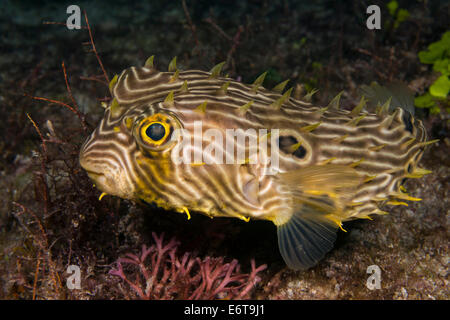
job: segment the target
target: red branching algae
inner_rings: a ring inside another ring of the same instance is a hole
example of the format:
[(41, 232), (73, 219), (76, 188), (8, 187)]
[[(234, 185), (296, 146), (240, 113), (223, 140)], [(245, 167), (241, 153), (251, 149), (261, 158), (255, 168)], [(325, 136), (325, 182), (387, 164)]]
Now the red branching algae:
[(163, 243), (163, 234), (158, 237), (155, 233), (151, 233), (155, 243), (149, 247), (143, 244), (141, 253), (137, 255), (129, 253), (124, 257), (117, 259), (116, 268), (109, 271), (110, 274), (120, 277), (134, 292), (140, 299), (180, 299), (197, 300), (224, 299), (244, 299), (249, 298), (253, 288), (262, 279), (256, 275), (266, 268), (266, 264), (256, 268), (255, 261), (251, 259), (251, 273), (240, 273), (240, 266), (235, 259), (228, 263), (224, 263), (223, 257), (217, 258), (206, 257), (202, 260), (188, 252), (180, 257), (176, 252), (179, 244), (173, 237), (168, 243)]

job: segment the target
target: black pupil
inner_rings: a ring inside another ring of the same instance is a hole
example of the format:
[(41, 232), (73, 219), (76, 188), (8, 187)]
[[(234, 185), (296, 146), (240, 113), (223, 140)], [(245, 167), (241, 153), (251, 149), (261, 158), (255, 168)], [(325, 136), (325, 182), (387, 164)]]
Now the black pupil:
[(158, 141), (162, 139), (165, 135), (165, 130), (164, 126), (158, 123), (153, 123), (155, 124), (151, 124), (146, 130), (146, 133), (148, 137), (155, 141)]

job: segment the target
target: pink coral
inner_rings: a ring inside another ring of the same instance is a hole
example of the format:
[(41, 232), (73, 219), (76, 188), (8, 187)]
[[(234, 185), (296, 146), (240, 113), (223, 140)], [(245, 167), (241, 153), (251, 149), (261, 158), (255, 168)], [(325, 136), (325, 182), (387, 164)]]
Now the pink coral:
[(124, 257), (117, 260), (115, 269), (110, 270), (110, 274), (119, 277), (130, 286), (140, 299), (242, 299), (249, 298), (251, 291), (260, 280), (257, 274), (266, 268), (266, 264), (256, 268), (254, 260), (251, 260), (251, 272), (247, 274), (240, 272), (240, 267), (236, 259), (224, 264), (224, 259), (207, 257), (203, 259), (194, 256), (190, 253), (185, 253), (180, 258), (176, 253), (179, 243), (173, 238), (164, 245), (163, 240), (164, 235), (158, 236), (152, 233), (155, 243), (149, 247), (143, 245), (141, 253), (137, 255), (129, 253)]

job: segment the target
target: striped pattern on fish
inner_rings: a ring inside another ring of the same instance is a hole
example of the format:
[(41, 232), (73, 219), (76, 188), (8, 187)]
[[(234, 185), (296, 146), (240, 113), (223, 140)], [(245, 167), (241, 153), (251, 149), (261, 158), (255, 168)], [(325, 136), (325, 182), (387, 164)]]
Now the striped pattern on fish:
[[(110, 86), (113, 99), (99, 125), (82, 146), (80, 154), (80, 164), (102, 192), (124, 198), (155, 203), (164, 208), (183, 212), (196, 211), (212, 217), (236, 217), (247, 221), (251, 219), (266, 219), (274, 222), (277, 228), (280, 251), (288, 266), (294, 269), (305, 269), (314, 265), (332, 248), (337, 230), (344, 221), (386, 213), (379, 208), (384, 205), (407, 205), (404, 200), (420, 200), (409, 196), (401, 185), (405, 178), (418, 178), (430, 172), (416, 167), (426, 146), (435, 141), (429, 141), (422, 123), (403, 107), (391, 108), (388, 101), (373, 113), (364, 111), (364, 100), (351, 111), (339, 109), (336, 98), (328, 107), (318, 107), (290, 96), (292, 89), (283, 92), (283, 84), (274, 91), (263, 88), (264, 74), (252, 84), (248, 85), (220, 75), (220, 64), (208, 72), (196, 70), (180, 71), (172, 63), (170, 72), (161, 72), (155, 69), (152, 58), (144, 67), (131, 67), (112, 80)], [(215, 153), (231, 156), (230, 150), (216, 141), (217, 136), (227, 137), (227, 129), (241, 130), (248, 133), (247, 140), (242, 141), (233, 136), (233, 143), (245, 150), (248, 156), (254, 148), (248, 141), (261, 141), (266, 138), (267, 150), (256, 149), (265, 157), (276, 152), (279, 162), (277, 174), (267, 174), (270, 163), (246, 161), (227, 164), (222, 162), (198, 163), (174, 163), (172, 156), (182, 138), (176, 129), (183, 129), (201, 143), (187, 147), (192, 155), (204, 154), (204, 149), (213, 148)], [(275, 129), (279, 129), (279, 137), (274, 138), (270, 133)], [(208, 135), (212, 128), (219, 136)], [(194, 129), (201, 122), (201, 131)], [(264, 137), (259, 132), (268, 132)]]

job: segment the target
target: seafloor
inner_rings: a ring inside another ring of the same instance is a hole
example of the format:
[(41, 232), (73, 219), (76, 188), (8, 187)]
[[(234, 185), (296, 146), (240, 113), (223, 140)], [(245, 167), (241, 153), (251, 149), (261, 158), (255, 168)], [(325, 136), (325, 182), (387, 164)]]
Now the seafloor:
[[(0, 6), (0, 158), (0, 299), (112, 299), (135, 298), (135, 294), (118, 278), (108, 274), (112, 263), (125, 253), (138, 251), (143, 243), (151, 244), (151, 232), (177, 238), (180, 243), (179, 252), (195, 251), (199, 257), (223, 257), (225, 261), (238, 260), (243, 270), (248, 271), (253, 257), (257, 265), (266, 264), (268, 268), (259, 273), (261, 280), (248, 297), (259, 299), (448, 299), (449, 195), (450, 152), (448, 102), (442, 102), (440, 114), (432, 114), (426, 109), (417, 110), (417, 116), (423, 120), (431, 139), (441, 139), (425, 153), (421, 165), (434, 173), (407, 182), (406, 189), (414, 196), (424, 200), (403, 206), (385, 208), (390, 214), (344, 224), (347, 233), (340, 232), (335, 248), (313, 269), (297, 273), (286, 268), (277, 250), (275, 227), (269, 222), (258, 221), (249, 223), (230, 219), (210, 219), (196, 214), (188, 221), (185, 216), (110, 197), (98, 201), (99, 191), (94, 189), (76, 161), (79, 145), (102, 116), (101, 102), (110, 96), (96, 57), (90, 50), (88, 29), (69, 30), (63, 25), (42, 22), (66, 22), (68, 1), (22, 1), (2, 0)], [(132, 65), (141, 65), (153, 54), (157, 68), (164, 69), (175, 55), (180, 68), (209, 70), (216, 62), (227, 61), (225, 73), (249, 83), (264, 71), (268, 71), (265, 85), (269, 87), (285, 79), (291, 79), (290, 85), (301, 84), (306, 89), (319, 88), (312, 102), (323, 105), (343, 89), (342, 104), (350, 108), (358, 102), (357, 86), (375, 81), (382, 82), (403, 81), (419, 95), (424, 93), (437, 76), (430, 66), (419, 63), (418, 54), (449, 29), (449, 1), (398, 1), (398, 7), (408, 12), (408, 18), (396, 24), (384, 1), (211, 1), (197, 0), (175, 1), (77, 1), (87, 13), (97, 51), (109, 78)], [(81, 116), (86, 114), (86, 131), (80, 124), (80, 118), (66, 107), (31, 98), (42, 97), (74, 105), (66, 89), (62, 61), (67, 70), (68, 80)], [(382, 12), (382, 30), (368, 30), (365, 23), (368, 4), (378, 4)], [(69, 290), (65, 285), (66, 269), (69, 264), (81, 265), (82, 275), (81, 289)], [(381, 289), (369, 290), (366, 284), (369, 265), (377, 265), (381, 270)], [(45, 139), (54, 139), (43, 146), (31, 118)]]

